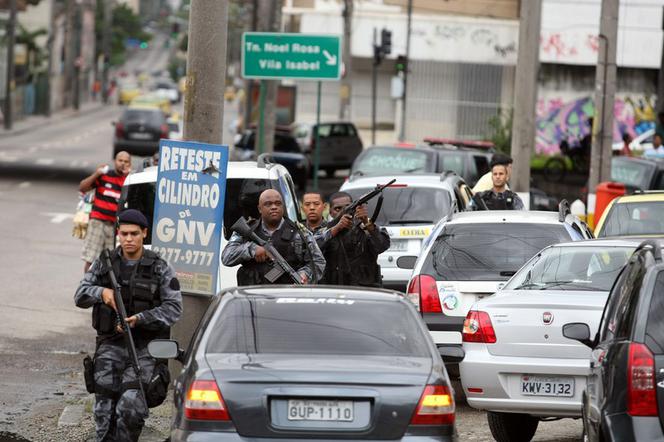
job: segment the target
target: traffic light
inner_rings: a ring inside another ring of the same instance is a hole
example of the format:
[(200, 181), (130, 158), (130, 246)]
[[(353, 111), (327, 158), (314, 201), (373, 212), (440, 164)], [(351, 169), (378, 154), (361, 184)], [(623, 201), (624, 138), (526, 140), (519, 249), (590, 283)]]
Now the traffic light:
[(408, 67), (407, 66), (407, 59), (405, 55), (398, 55), (395, 61), (395, 66), (396, 74), (398, 75), (403, 73), (407, 71)]
[(387, 55), (391, 53), (392, 44), (391, 40), (392, 36), (392, 32), (391, 31), (386, 29), (382, 29), (381, 32), (381, 42), (380, 46), (381, 48), (381, 52), (383, 55)]

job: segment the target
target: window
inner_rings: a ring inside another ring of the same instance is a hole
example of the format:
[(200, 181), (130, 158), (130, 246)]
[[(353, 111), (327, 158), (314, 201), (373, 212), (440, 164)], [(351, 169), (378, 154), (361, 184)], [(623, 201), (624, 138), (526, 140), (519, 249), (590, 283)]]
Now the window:
[(415, 316), (403, 302), (347, 300), (342, 304), (321, 302), (318, 298), (293, 298), (285, 297), (261, 298), (238, 298), (228, 302), (213, 328), (206, 351), (210, 353), (250, 353), (303, 354), (425, 357), (430, 355), (426, 342)]
[(295, 139), (289, 135), (275, 134), (275, 138), (274, 149), (275, 152), (294, 153), (300, 153), (300, 149)]
[(442, 171), (453, 171), (460, 176), (465, 177), (465, 173), (464, 162), (465, 156), (461, 153), (451, 153), (446, 152), (441, 155)]
[(348, 126), (344, 124), (335, 124), (334, 126), (333, 124), (331, 131), (330, 136), (339, 137), (343, 137), (348, 136)]
[(134, 184), (123, 188), (119, 208), (124, 209), (134, 209), (138, 210), (145, 215), (148, 221), (148, 234), (143, 243), (147, 245), (151, 244), (151, 237), (154, 212), (155, 192), (156, 183), (142, 183), (140, 184)]
[(653, 202), (615, 203), (607, 216), (600, 236), (645, 235), (646, 234), (664, 234), (664, 201), (652, 201)]
[(655, 284), (651, 300), (646, 327), (645, 343), (653, 353), (660, 355), (664, 353), (664, 271), (660, 271), (656, 278)]
[[(332, 126), (332, 125), (327, 124), (329, 125), (323, 125), (317, 126), (318, 134), (319, 134), (319, 138), (322, 138), (329, 137), (331, 132)], [(315, 136), (315, 131), (313, 136), (314, 138)]]
[(508, 223), (483, 224), (452, 224), (447, 226), (436, 239), (430, 253), (425, 262), (423, 272), (435, 275), (437, 279), (452, 281), (484, 280), (489, 281), (506, 281), (525, 263), (544, 247), (569, 240), (569, 235), (562, 224), (542, 224)]
[[(611, 301), (612, 305), (611, 310), (607, 312), (606, 334), (610, 337), (617, 339), (624, 339), (628, 338), (631, 332), (631, 324), (633, 315), (635, 312), (638, 301), (638, 297), (642, 284), (645, 273), (645, 268), (643, 256), (639, 254), (626, 271), (624, 277), (611, 294)], [(614, 302), (613, 297), (617, 297)]]
[(611, 172), (611, 180), (636, 188), (643, 189), (648, 189), (653, 172), (653, 166), (646, 164), (628, 160), (630, 159), (617, 157), (612, 159)]
[(615, 322), (613, 319), (614, 314), (618, 304), (620, 296), (620, 292), (624, 287), (626, 277), (633, 265), (634, 264), (627, 264), (620, 273), (607, 299), (607, 302), (604, 309), (599, 329), (599, 342), (601, 342), (613, 340), (615, 331)]
[(435, 162), (434, 153), (430, 151), (407, 149), (398, 149), (374, 147), (367, 150), (357, 158), (356, 162), (353, 167), (353, 172), (362, 175), (377, 175), (396, 174), (416, 172), (435, 172)]
[(226, 186), (226, 197), (224, 209), (224, 235), (226, 239), (229, 239), (232, 233), (229, 228), (242, 216), (246, 218), (250, 217), (255, 219), (259, 218), (258, 207), (258, 201), (260, 194), (265, 190), (271, 188), (279, 189), (278, 184), (265, 179), (259, 179), (251, 178), (239, 179), (227, 179)]
[(473, 158), (477, 172), (478, 176), (482, 176), (487, 173), (490, 169), (489, 165), (489, 161), (487, 157), (482, 155), (474, 155)]

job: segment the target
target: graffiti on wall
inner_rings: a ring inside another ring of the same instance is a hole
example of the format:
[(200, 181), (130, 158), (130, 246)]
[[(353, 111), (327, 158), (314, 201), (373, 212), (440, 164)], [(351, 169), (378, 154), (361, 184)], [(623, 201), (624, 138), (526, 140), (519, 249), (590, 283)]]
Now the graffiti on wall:
[[(536, 152), (540, 154), (556, 154), (560, 152), (559, 147), (561, 141), (565, 139), (572, 144), (586, 135), (591, 131), (589, 120), (594, 114), (594, 108), (593, 97), (586, 96), (577, 99), (569, 100), (559, 98), (539, 99), (537, 105), (536, 138)], [(613, 131), (613, 141), (620, 141), (625, 133), (634, 137), (654, 127), (656, 117), (654, 96), (624, 96), (615, 98), (614, 109), (615, 117)]]

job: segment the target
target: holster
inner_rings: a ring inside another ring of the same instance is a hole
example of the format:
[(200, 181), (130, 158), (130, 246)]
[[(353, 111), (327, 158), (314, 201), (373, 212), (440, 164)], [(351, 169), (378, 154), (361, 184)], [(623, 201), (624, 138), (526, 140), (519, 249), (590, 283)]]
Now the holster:
[(86, 389), (88, 393), (95, 393), (94, 368), (94, 359), (87, 354), (83, 360), (83, 364), (84, 368), (83, 372)]

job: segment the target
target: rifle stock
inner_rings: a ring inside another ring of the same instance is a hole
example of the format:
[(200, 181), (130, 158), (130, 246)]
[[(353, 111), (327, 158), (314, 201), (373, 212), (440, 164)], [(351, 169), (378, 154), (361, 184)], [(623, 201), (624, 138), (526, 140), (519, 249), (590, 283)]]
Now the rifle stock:
[(118, 325), (122, 328), (132, 367), (134, 368), (140, 393), (147, 411), (148, 409), (147, 398), (141, 380), (142, 369), (141, 369), (134, 341), (131, 328), (127, 322), (127, 312), (122, 297), (120, 287), (113, 269), (109, 250), (107, 249), (102, 252), (101, 258), (108, 269), (108, 271), (114, 293), (114, 297), (118, 322)]

